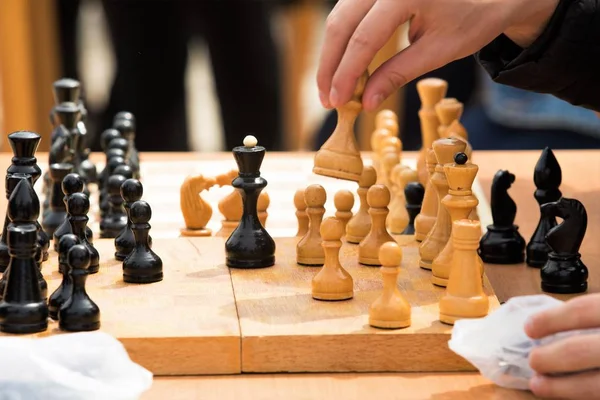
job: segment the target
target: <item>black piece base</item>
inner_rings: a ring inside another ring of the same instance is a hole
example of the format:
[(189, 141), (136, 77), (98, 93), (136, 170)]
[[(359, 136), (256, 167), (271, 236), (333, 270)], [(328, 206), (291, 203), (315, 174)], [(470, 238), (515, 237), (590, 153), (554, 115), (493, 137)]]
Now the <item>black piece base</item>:
[(258, 260), (247, 260), (231, 258), (227, 257), (226, 262), (227, 267), (233, 268), (244, 269), (256, 269), (270, 267), (275, 264), (275, 256), (271, 256), (266, 258)]
[(580, 261), (580, 255), (560, 256), (555, 253), (551, 252), (547, 262), (540, 272), (542, 290), (549, 293), (568, 294), (581, 293), (587, 291), (588, 268)]
[(59, 322), (59, 327), (61, 330), (73, 332), (94, 331), (100, 329), (101, 324), (99, 320), (94, 322), (78, 323), (67, 323)]
[(479, 255), (484, 263), (497, 264), (514, 264), (523, 263), (525, 256), (525, 241), (518, 231), (518, 226), (514, 225), (509, 228), (499, 228), (491, 225), (487, 227), (487, 231), (480, 241), (480, 246), (478, 250)]
[(558, 294), (573, 294), (586, 292), (588, 287), (587, 282), (582, 283), (578, 285), (562, 285), (558, 284), (558, 285), (547, 283), (542, 282), (541, 287), (544, 292)]
[(125, 259), (129, 254), (120, 253), (116, 251), (114, 256), (117, 261), (124, 261)]
[(52, 308), (52, 310), (49, 306), (48, 314), (49, 318), (53, 320), (58, 321), (58, 313), (59, 309), (57, 307), (56, 309)]
[(153, 283), (158, 282), (163, 280), (163, 272), (161, 272), (151, 275), (139, 275), (123, 274), (123, 278), (124, 282), (129, 283), (135, 283), (142, 284)]
[(29, 334), (43, 332), (48, 329), (48, 324), (47, 319), (46, 321), (33, 324), (20, 324), (0, 323), (0, 331), (5, 333), (20, 334)]
[(548, 254), (552, 251), (550, 247), (545, 244), (540, 243), (536, 243), (530, 242), (526, 250), (526, 264), (531, 267), (538, 268), (543, 267), (546, 263), (548, 259)]

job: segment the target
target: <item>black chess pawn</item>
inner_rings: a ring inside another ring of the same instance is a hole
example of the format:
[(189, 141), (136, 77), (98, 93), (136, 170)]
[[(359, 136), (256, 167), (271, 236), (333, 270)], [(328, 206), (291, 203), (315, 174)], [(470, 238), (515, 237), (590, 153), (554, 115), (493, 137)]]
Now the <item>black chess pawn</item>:
[(75, 245), (80, 244), (79, 238), (72, 234), (67, 234), (61, 238), (59, 245), (59, 255), (58, 253), (59, 270), (62, 275), (62, 281), (58, 288), (53, 292), (48, 300), (49, 316), (54, 320), (58, 320), (58, 311), (72, 295), (72, 278), (70, 274), (70, 268), (67, 261), (67, 255), (69, 250)]
[(238, 166), (239, 176), (233, 180), (232, 185), (241, 195), (243, 202), (243, 213), (239, 224), (225, 243), (226, 253), (226, 266), (236, 268), (259, 268), (272, 266), (275, 262), (275, 242), (259, 221), (257, 211), (257, 202), (261, 191), (267, 186), (267, 182), (260, 174), (260, 169), (265, 153), (265, 148), (257, 145), (255, 137), (245, 137), (243, 146), (238, 146), (233, 149), (234, 158)]
[(139, 155), (135, 146), (135, 128), (136, 128), (134, 120), (130, 119), (120, 118), (122, 119), (115, 119), (113, 122), (113, 127), (121, 133), (122, 137), (126, 139), (128, 143), (127, 159), (128, 163), (132, 168), (134, 172), (134, 178), (139, 179), (140, 164), (139, 163)]
[(136, 119), (133, 113), (132, 113), (128, 111), (121, 111), (117, 113), (116, 113), (113, 119), (113, 125), (114, 125), (120, 120), (128, 120), (132, 122), (135, 131), (136, 121)]
[(552, 150), (546, 147), (543, 151), (534, 169), (534, 182), (536, 186), (536, 190), (534, 196), (540, 206), (540, 218), (537, 226), (526, 248), (526, 263), (532, 267), (543, 267), (548, 259), (548, 255), (551, 250), (546, 241), (546, 236), (549, 231), (558, 224), (555, 217), (541, 212), (541, 208), (544, 204), (558, 201), (563, 196), (559, 189), (562, 179), (562, 173), (561, 168)]
[[(106, 159), (104, 165), (106, 166), (108, 162), (109, 158), (108, 151), (108, 146), (111, 141), (116, 138), (121, 138), (120, 132), (115, 129), (107, 129), (103, 131), (100, 137), (100, 146), (102, 151), (105, 155)], [(98, 173), (98, 189), (102, 191), (105, 180), (106, 167)], [(123, 153), (122, 157), (125, 157), (125, 153)]]
[(132, 179), (133, 177), (133, 172), (132, 168), (128, 165), (123, 164), (125, 165), (120, 165), (115, 168), (113, 172), (113, 175), (120, 175), (124, 177), (126, 179)]
[(109, 207), (105, 215), (100, 222), (100, 238), (116, 238), (119, 234), (127, 225), (127, 216), (124, 208), (120, 190), (121, 186), (126, 180), (122, 175), (112, 175), (108, 181), (108, 199)]
[[(135, 237), (131, 229), (130, 208), (133, 203), (141, 199), (143, 195), (143, 186), (137, 179), (127, 179), (121, 186), (120, 190), (121, 196), (124, 201), (124, 208), (128, 217), (127, 224), (126, 226), (115, 239), (115, 258), (120, 261), (123, 261), (133, 250), (135, 246)], [(149, 245), (151, 248), (151, 239), (149, 236)]]
[(59, 328), (66, 331), (93, 331), (100, 329), (100, 310), (96, 303), (89, 297), (85, 287), (88, 274), (88, 267), (90, 263), (90, 255), (84, 245), (80, 244), (76, 244), (69, 249), (67, 253), (67, 261), (72, 282), (71, 296), (63, 303), (58, 312)]
[(558, 201), (542, 205), (541, 212), (548, 217), (557, 217), (562, 218), (562, 222), (550, 229), (546, 236), (546, 240), (551, 251), (548, 255), (548, 259), (541, 270), (541, 287), (544, 292), (564, 294), (581, 293), (587, 290), (588, 269), (581, 260), (579, 250), (587, 229), (587, 213), (582, 203), (577, 200), (561, 197)]
[(128, 141), (124, 138), (123, 137), (119, 137), (111, 140), (108, 145), (107, 150), (107, 151), (111, 149), (119, 149), (125, 152), (126, 156), (126, 160), (127, 160), (129, 149), (129, 145)]
[(135, 240), (135, 246), (133, 250), (125, 259), (123, 263), (123, 278), (125, 282), (132, 283), (151, 283), (163, 280), (163, 264), (161, 258), (150, 248), (149, 241), (149, 233), (151, 226), (149, 223), (152, 214), (150, 205), (146, 202), (142, 200), (138, 200), (130, 206), (129, 215), (132, 223), (131, 228), (134, 234)]
[(82, 245), (85, 246), (90, 254), (90, 263), (87, 271), (91, 274), (97, 273), (99, 269), (99, 254), (92, 244), (88, 241), (86, 233), (86, 227), (89, 220), (87, 215), (90, 206), (89, 199), (84, 193), (75, 193), (69, 196), (67, 203), (68, 217), (72, 233), (78, 237)]
[(47, 330), (48, 307), (42, 295), (37, 277), (38, 271), (35, 258), (38, 245), (38, 232), (35, 220), (39, 217), (40, 205), (37, 195), (32, 195), (33, 188), (28, 179), (21, 179), (15, 188), (9, 200), (8, 212), (11, 222), (8, 228), (7, 240), (11, 257), (6, 280), (6, 285), (0, 305), (0, 331), (10, 333), (19, 333), (23, 334), (40, 332)]
[(422, 184), (418, 182), (409, 182), (405, 187), (404, 191), (406, 203), (405, 207), (409, 216), (409, 222), (406, 228), (402, 233), (404, 235), (414, 235), (415, 231), (414, 222), (416, 217), (421, 211), (422, 203), (424, 196), (424, 188)]
[(121, 165), (126, 165), (126, 161), (124, 157), (116, 156), (110, 158), (105, 168), (105, 180), (103, 184), (103, 187), (99, 194), (99, 201), (100, 217), (104, 218), (108, 210), (109, 206), (108, 200), (109, 196), (108, 191), (108, 182), (109, 178), (113, 175), (116, 168)]
[(515, 176), (507, 171), (501, 170), (495, 174), (492, 184), (491, 195), (491, 204), (493, 223), (487, 227), (487, 231), (480, 241), (479, 254), (484, 263), (501, 264), (514, 264), (524, 262), (525, 241), (518, 231), (518, 226), (514, 224), (517, 208), (515, 203), (507, 192), (515, 180)]
[(50, 193), (51, 200), (50, 203), (50, 212), (43, 217), (42, 226), (45, 232), (51, 237), (53, 237), (54, 233), (59, 226), (63, 224), (66, 220), (67, 215), (65, 202), (63, 200), (64, 195), (62, 191), (62, 182), (66, 175), (72, 172), (73, 166), (72, 164), (63, 163), (61, 164), (52, 164), (50, 167), (50, 172), (52, 183)]
[[(68, 218), (68, 198), (75, 193), (82, 193), (84, 185), (83, 181), (79, 175), (75, 173), (69, 173), (63, 178), (61, 186), (62, 192), (64, 196), (63, 201), (67, 213), (67, 217), (63, 223), (55, 230), (53, 236), (54, 246), (54, 250), (58, 252), (58, 245), (62, 236), (66, 234), (72, 233), (71, 225)], [(86, 226), (86, 237), (89, 243), (93, 243), (93, 234), (89, 226)]]

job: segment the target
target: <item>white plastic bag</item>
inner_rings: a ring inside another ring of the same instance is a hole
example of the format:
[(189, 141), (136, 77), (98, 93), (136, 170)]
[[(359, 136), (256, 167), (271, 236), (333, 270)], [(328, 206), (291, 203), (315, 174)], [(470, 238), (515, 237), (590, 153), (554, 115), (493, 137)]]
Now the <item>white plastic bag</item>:
[(59, 335), (38, 339), (15, 337), (0, 338), (0, 400), (86, 400), (91, 399), (132, 400), (137, 399), (152, 385), (152, 373), (131, 361), (123, 345), (110, 335), (100, 332), (86, 332)]
[(500, 386), (509, 388), (527, 390), (529, 379), (533, 376), (533, 372), (529, 366), (528, 357), (531, 349), (540, 344), (526, 335), (524, 329), (525, 323), (528, 317), (543, 310), (561, 305), (562, 301), (546, 295), (533, 295), (512, 298), (495, 311), (484, 318), (459, 320), (455, 323), (449, 345), (450, 349), (470, 362), (477, 368), (483, 376)]

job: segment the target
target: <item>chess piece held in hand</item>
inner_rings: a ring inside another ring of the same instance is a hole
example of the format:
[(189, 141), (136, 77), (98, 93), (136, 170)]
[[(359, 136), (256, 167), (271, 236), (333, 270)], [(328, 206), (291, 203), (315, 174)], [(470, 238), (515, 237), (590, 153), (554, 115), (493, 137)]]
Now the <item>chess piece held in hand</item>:
[(587, 290), (588, 269), (581, 260), (579, 250), (587, 228), (587, 213), (582, 203), (577, 200), (562, 197), (558, 201), (545, 204), (540, 208), (545, 217), (558, 217), (564, 219), (561, 223), (551, 229), (546, 236), (547, 243), (551, 250), (548, 255), (548, 259), (541, 271), (542, 290), (546, 292), (564, 294), (581, 293)]
[(376, 301), (370, 306), (369, 313), (369, 324), (374, 327), (392, 329), (404, 328), (411, 325), (411, 306), (398, 289), (397, 282), (403, 257), (402, 248), (395, 242), (387, 242), (382, 245), (379, 250), (379, 259), (382, 266), (381, 271), (383, 279), (383, 291)]
[(363, 163), (354, 132), (354, 125), (356, 120), (362, 109), (362, 97), (369, 75), (366, 71), (358, 80), (356, 89), (351, 100), (347, 103), (337, 109), (338, 115), (337, 127), (315, 156), (314, 161), (313, 173), (324, 176), (359, 182), (363, 168)]
[(185, 228), (180, 229), (181, 236), (211, 236), (212, 230), (206, 226), (212, 216), (212, 208), (210, 204), (202, 198), (201, 193), (205, 190), (207, 190), (216, 184), (216, 179), (198, 174), (199, 175), (188, 176), (184, 181), (180, 189), (180, 205), (185, 224)]
[(312, 279), (312, 297), (319, 300), (346, 300), (353, 297), (353, 280), (350, 274), (344, 269), (340, 263), (339, 256), (340, 249), (342, 245), (341, 239), (344, 233), (344, 226), (342, 222), (333, 217), (329, 217), (324, 220), (320, 227), (320, 232), (322, 239), (322, 245), (325, 255), (325, 261), (324, 265), (316, 276)]
[(517, 208), (515, 203), (507, 192), (515, 180), (515, 175), (505, 170), (501, 170), (496, 173), (492, 183), (491, 196), (491, 204), (493, 224), (488, 226), (487, 231), (480, 241), (479, 255), (484, 263), (499, 264), (516, 264), (524, 261), (525, 245), (525, 241), (518, 231), (518, 226), (514, 224)]

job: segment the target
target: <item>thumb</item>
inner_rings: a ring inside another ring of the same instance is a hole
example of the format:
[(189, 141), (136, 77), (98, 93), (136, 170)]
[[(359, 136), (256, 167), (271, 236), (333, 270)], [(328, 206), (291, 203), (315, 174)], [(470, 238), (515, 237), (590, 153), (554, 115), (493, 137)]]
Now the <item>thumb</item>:
[(442, 46), (440, 46), (440, 41), (432, 40), (427, 37), (422, 37), (387, 61), (378, 68), (371, 76), (363, 94), (363, 103), (365, 111), (373, 111), (388, 97), (397, 90), (413, 80), (444, 65), (450, 61), (443, 55), (448, 51)]

